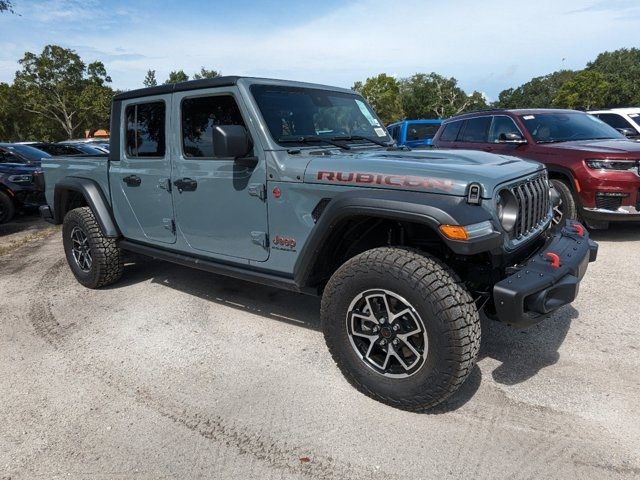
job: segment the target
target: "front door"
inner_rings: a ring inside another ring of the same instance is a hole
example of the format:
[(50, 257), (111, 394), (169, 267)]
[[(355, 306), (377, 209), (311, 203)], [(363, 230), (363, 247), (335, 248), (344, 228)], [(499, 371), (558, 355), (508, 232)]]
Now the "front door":
[(171, 164), (166, 133), (170, 131), (170, 119), (171, 95), (162, 95), (123, 102), (121, 114), (121, 145), (115, 159), (112, 159), (110, 169), (110, 183), (114, 214), (118, 225), (126, 238), (149, 243), (174, 243), (176, 239), (172, 198), (169, 184), (171, 172)]
[[(258, 137), (250, 124), (244, 120), (248, 115), (236, 87), (175, 93), (173, 101), (173, 122), (181, 127), (175, 129), (175, 149), (173, 160), (172, 185), (178, 232), (192, 248), (206, 255), (230, 257), (246, 260), (265, 261), (268, 257), (267, 207), (265, 195), (266, 173), (264, 153), (256, 144)], [(217, 158), (213, 149), (213, 129), (214, 125), (241, 125), (248, 129), (254, 143), (254, 155), (258, 155), (257, 164), (252, 165), (229, 158)]]

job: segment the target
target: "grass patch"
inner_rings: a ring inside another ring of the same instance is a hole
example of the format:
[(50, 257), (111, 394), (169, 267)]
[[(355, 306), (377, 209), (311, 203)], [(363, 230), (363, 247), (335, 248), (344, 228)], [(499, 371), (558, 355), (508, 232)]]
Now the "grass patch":
[(49, 227), (33, 233), (28, 234), (19, 238), (12, 240), (5, 244), (0, 244), (0, 256), (5, 255), (21, 247), (30, 243), (45, 239), (60, 229), (56, 227)]

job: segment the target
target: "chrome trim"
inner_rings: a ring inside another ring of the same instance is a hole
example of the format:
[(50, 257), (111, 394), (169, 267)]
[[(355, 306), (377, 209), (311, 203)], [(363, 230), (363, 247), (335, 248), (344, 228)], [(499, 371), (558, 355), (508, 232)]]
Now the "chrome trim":
[(610, 210), (599, 208), (584, 207), (584, 210), (595, 213), (617, 214), (624, 215), (635, 215), (640, 214), (640, 210), (633, 206), (622, 206), (615, 210)]

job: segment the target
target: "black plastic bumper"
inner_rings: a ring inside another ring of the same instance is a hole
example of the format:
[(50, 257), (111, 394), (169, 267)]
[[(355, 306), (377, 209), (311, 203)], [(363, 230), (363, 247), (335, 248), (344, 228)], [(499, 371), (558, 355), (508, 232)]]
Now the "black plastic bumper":
[(493, 289), (493, 296), (498, 319), (503, 322), (519, 327), (526, 327), (539, 322), (556, 309), (575, 300), (579, 290), (579, 284), (587, 269), (588, 263), (596, 260), (598, 244), (589, 239), (589, 234), (579, 222), (568, 221), (561, 232), (557, 234), (538, 252), (512, 274), (496, 284)]

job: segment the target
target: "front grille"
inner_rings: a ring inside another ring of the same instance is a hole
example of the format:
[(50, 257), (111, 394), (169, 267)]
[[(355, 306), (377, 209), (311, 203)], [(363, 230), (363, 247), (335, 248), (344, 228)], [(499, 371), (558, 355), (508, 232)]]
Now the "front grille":
[(608, 193), (596, 193), (596, 208), (601, 209), (616, 211), (621, 207), (624, 198), (628, 196), (628, 194)]
[(519, 239), (528, 235), (543, 223), (548, 218), (550, 207), (550, 202), (548, 180), (546, 171), (544, 173), (535, 177), (510, 187), (511, 192), (514, 194), (518, 202), (519, 212), (518, 219), (514, 228), (514, 234)]

